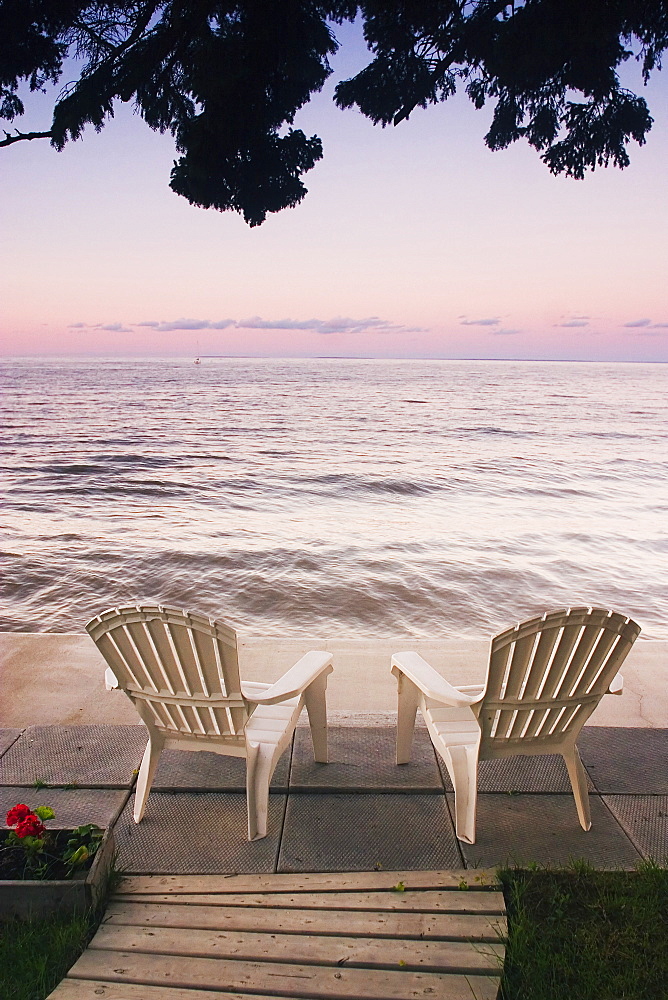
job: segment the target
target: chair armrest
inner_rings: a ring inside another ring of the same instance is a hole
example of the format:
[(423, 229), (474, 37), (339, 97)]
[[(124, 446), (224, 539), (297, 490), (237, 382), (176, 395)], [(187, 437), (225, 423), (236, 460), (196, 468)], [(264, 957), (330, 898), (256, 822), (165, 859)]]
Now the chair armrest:
[(620, 695), (623, 693), (623, 684), (624, 682), (623, 677), (619, 672), (613, 679), (610, 684), (606, 693)]
[(470, 706), (480, 700), (484, 692), (484, 688), (478, 693), (470, 695), (454, 687), (423, 659), (421, 655), (413, 651), (406, 651), (392, 655), (392, 673), (398, 678), (402, 672), (425, 696), (448, 706), (461, 708)]
[(119, 683), (117, 678), (112, 669), (109, 666), (105, 671), (105, 687), (107, 691), (113, 690), (119, 688)]
[(285, 701), (303, 693), (309, 686), (323, 674), (327, 675), (332, 672), (332, 653), (312, 650), (307, 653), (280, 678), (263, 693), (249, 696), (249, 701), (259, 705), (270, 705)]
[(486, 684), (482, 684), (478, 683), (473, 685), (458, 685), (457, 690), (463, 693), (474, 696), (482, 694), (486, 689)]

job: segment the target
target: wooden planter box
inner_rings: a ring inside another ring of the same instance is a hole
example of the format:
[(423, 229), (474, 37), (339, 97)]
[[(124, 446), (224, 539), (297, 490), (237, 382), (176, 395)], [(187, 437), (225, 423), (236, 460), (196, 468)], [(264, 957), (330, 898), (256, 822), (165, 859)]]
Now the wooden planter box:
[(115, 847), (112, 829), (107, 828), (90, 868), (68, 880), (0, 880), (0, 920), (5, 920), (12, 917), (42, 919), (57, 915), (66, 916), (97, 907), (103, 896), (114, 855)]

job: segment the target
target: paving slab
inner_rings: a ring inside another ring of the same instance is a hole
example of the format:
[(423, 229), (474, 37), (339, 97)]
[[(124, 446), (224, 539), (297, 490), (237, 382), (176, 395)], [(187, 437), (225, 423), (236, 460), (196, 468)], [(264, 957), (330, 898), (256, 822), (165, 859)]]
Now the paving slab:
[[(191, 752), (176, 750), (165, 750), (161, 755), (152, 790), (159, 791), (188, 790), (193, 791), (246, 792), (246, 758), (231, 757), (204, 751)], [(270, 784), (270, 792), (284, 793), (288, 792), (288, 782), (292, 749), (292, 743), (283, 754), (278, 763)]]
[(668, 795), (647, 796), (621, 795), (606, 795), (602, 798), (639, 851), (646, 857), (664, 865), (668, 863)]
[(302, 793), (289, 796), (278, 866), (280, 872), (368, 871), (378, 868), (386, 870), (447, 869), (460, 867), (462, 863), (453, 828), (444, 797), (431, 794), (350, 794)]
[(88, 823), (94, 823), (102, 827), (108, 827), (117, 818), (126, 803), (129, 791), (120, 789), (37, 789), (29, 787), (10, 787), (2, 786), (0, 790), (0, 818), (4, 819), (6, 812), (13, 806), (19, 803), (26, 803), (31, 809), (40, 806), (49, 806), (55, 811), (55, 819), (48, 821), (47, 826), (51, 828), (73, 828)]
[(605, 794), (668, 795), (668, 728), (645, 729), (621, 727), (584, 727), (578, 742), (582, 759), (598, 791)]
[(143, 726), (29, 726), (0, 759), (0, 785), (29, 785), (38, 780), (55, 786), (73, 784), (92, 788), (117, 787), (130, 787), (135, 778), (134, 771), (139, 767), (147, 740), (147, 729)]
[[(541, 793), (564, 793), (573, 794), (566, 766), (560, 754), (517, 756), (501, 759), (480, 761), (478, 773), (478, 791), (488, 793), (502, 792)], [(438, 756), (438, 760), (444, 786), (449, 792), (454, 790), (443, 760)], [(594, 790), (593, 782), (588, 778), (589, 790)]]
[[(489, 793), (478, 796), (477, 833), (475, 845), (460, 843), (467, 867), (492, 867), (505, 864), (524, 865), (534, 862), (541, 864), (566, 865), (573, 859), (586, 859), (595, 868), (634, 868), (640, 857), (639, 852), (598, 795), (590, 795), (592, 827), (587, 833), (579, 826), (574, 800), (562, 794), (520, 794), (516, 795)], [(454, 794), (447, 793), (448, 802), (454, 816)]]
[(238, 793), (151, 792), (142, 823), (136, 824), (133, 819), (134, 794), (131, 798), (115, 826), (114, 834), (119, 855), (119, 867), (129, 874), (230, 874), (241, 873), (258, 874), (274, 872), (276, 868), (280, 835), (285, 811), (285, 795), (271, 795), (269, 799), (269, 832), (266, 838), (252, 842), (247, 841), (246, 795)]
[(23, 730), (16, 728), (0, 728), (0, 757), (8, 750), (21, 734)]
[(300, 728), (296, 732), (290, 779), (290, 791), (364, 792), (369, 791), (431, 793), (443, 793), (443, 788), (432, 744), (426, 729), (416, 729), (413, 747), (413, 760), (408, 764), (397, 766), (396, 761), (396, 727), (328, 727), (329, 764), (315, 763), (309, 729)]

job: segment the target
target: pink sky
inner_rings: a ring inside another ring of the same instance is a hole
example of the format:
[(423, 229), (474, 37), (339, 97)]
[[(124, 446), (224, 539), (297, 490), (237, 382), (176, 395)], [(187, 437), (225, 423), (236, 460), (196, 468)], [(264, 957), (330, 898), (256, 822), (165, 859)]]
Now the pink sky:
[[(581, 183), (552, 177), (534, 152), (518, 144), (506, 152), (490, 153), (482, 143), (490, 112), (476, 112), (465, 97), (414, 115), (399, 128), (379, 129), (355, 112), (338, 112), (331, 103), (332, 83), (302, 112), (297, 125), (324, 138), (325, 158), (305, 178), (310, 192), (301, 206), (274, 216), (253, 231), (237, 216), (196, 209), (167, 189), (174, 147), (171, 138), (154, 134), (124, 106), (101, 135), (91, 131), (60, 154), (37, 141), (0, 149), (2, 257), (0, 333), (3, 354), (224, 354), (262, 356), (328, 356), (668, 360), (668, 205), (665, 195), (668, 125), (660, 116), (667, 105), (668, 81), (666, 72), (647, 89), (655, 123), (645, 148), (631, 147), (631, 168), (598, 170)], [(340, 38), (353, 37), (353, 51), (335, 62), (339, 77), (350, 75), (360, 55), (354, 27), (336, 28)], [(18, 124), (23, 129), (48, 127), (47, 103), (35, 102), (35, 112)]]

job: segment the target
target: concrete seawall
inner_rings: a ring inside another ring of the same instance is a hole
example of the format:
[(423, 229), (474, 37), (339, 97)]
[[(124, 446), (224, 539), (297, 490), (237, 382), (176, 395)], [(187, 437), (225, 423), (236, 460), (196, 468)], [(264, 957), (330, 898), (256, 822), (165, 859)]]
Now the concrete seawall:
[[(242, 676), (250, 680), (272, 682), (309, 649), (326, 649), (334, 654), (334, 669), (328, 687), (328, 709), (333, 718), (372, 724), (375, 718), (386, 723), (388, 714), (396, 711), (396, 683), (389, 670), (391, 654), (404, 649), (416, 649), (454, 685), (484, 681), (489, 645), (488, 640), (464, 639), (440, 639), (418, 640), (404, 637), (356, 640), (321, 637), (303, 640), (247, 637), (239, 639)], [(77, 633), (4, 633), (0, 633), (0, 728), (56, 724), (66, 725), (121, 724), (139, 723), (138, 716), (124, 694), (104, 690), (104, 661), (88, 635)], [(668, 640), (646, 640), (638, 639), (622, 669), (625, 682), (623, 695), (605, 697), (589, 721), (589, 725), (652, 728), (668, 727)]]

